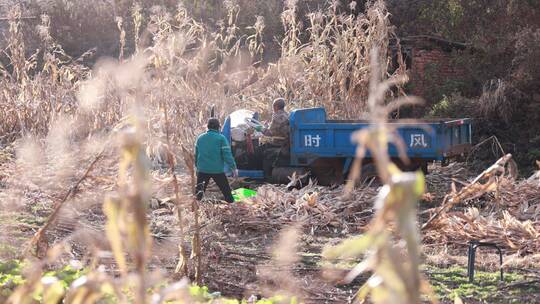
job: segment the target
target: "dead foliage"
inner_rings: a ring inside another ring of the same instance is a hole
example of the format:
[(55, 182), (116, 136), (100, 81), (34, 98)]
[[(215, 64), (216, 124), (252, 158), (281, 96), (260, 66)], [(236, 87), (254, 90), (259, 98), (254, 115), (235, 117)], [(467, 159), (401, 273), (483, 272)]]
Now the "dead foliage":
[[(351, 197), (344, 199), (343, 194), (344, 187), (340, 187), (332, 190), (326, 187), (309, 184), (301, 189), (289, 191), (284, 187), (269, 185), (265, 185), (258, 188), (257, 196), (244, 202), (245, 205), (238, 207), (232, 207), (231, 212), (224, 213), (220, 220), (224, 222), (235, 222), (245, 228), (250, 225), (254, 229), (259, 229), (280, 227), (284, 225), (297, 222), (302, 223), (304, 229), (314, 232), (321, 229), (337, 229), (344, 232), (356, 230), (364, 225), (371, 216), (370, 200), (375, 196), (376, 190), (372, 188), (367, 188), (355, 191)], [(228, 220), (227, 216), (236, 217)]]
[[(326, 9), (309, 14), (310, 24), (306, 41), (301, 41), (294, 1), (290, 2), (281, 18), (286, 30), (280, 61), (263, 68), (257, 62), (264, 49), (262, 42), (263, 21), (258, 18), (248, 38), (239, 36), (236, 23), (239, 7), (230, 2), (226, 7), (229, 19), (215, 32), (191, 18), (182, 5), (173, 13), (157, 8), (146, 22), (152, 43), (142, 46), (142, 15), (134, 8), (135, 37), (129, 37), (124, 27), (128, 20), (117, 19), (121, 50), (118, 60), (101, 60), (92, 71), (82, 64), (91, 51), (78, 58), (69, 57), (49, 33), (50, 19), (44, 16), (41, 27), (44, 49), (28, 57), (24, 49), (19, 10), (12, 11), (6, 53), (10, 60), (9, 68), (1, 67), (0, 144), (14, 144), (13, 151), (2, 153), (0, 179), (0, 199), (3, 215), (22, 214), (43, 218), (42, 222), (21, 224), (7, 223), (0, 236), (28, 240), (32, 234), (46, 235), (49, 247), (45, 260), (35, 263), (35, 270), (11, 300), (15, 302), (29, 295), (28, 291), (38, 287), (42, 271), (54, 261), (65, 264), (72, 259), (87, 261), (91, 271), (80, 284), (86, 289), (72, 289), (65, 295), (69, 299), (85, 291), (101, 297), (99, 286), (107, 285), (123, 302), (122, 288), (131, 287), (138, 302), (146, 301), (146, 288), (156, 287), (155, 298), (158, 303), (177, 297), (185, 298), (186, 281), (171, 284), (169, 288), (157, 288), (161, 275), (152, 273), (146, 266), (172, 260), (179, 273), (209, 284), (221, 279), (203, 273), (216, 264), (233, 275), (220, 260), (231, 258), (231, 252), (220, 251), (215, 242), (224, 229), (232, 233), (253, 230), (264, 232), (281, 230), (286, 224), (299, 223), (309, 232), (338, 231), (344, 234), (364, 230), (375, 213), (372, 202), (379, 188), (349, 189), (349, 196), (342, 196), (343, 188), (331, 189), (311, 184), (299, 190), (290, 191), (276, 186), (262, 186), (256, 198), (242, 204), (224, 205), (192, 204), (193, 174), (193, 144), (197, 134), (203, 131), (210, 107), (215, 104), (218, 117), (223, 119), (233, 108), (248, 107), (268, 115), (270, 101), (277, 96), (287, 97), (292, 107), (325, 106), (331, 115), (358, 118), (369, 107), (377, 126), (354, 137), (366, 143), (359, 151), (359, 158), (370, 148), (378, 158), (378, 170), (386, 185), (377, 201), (378, 207), (369, 237), (376, 237), (375, 247), (369, 247), (381, 256), (381, 260), (366, 259), (376, 275), (369, 280), (372, 285), (383, 275), (390, 273), (390, 280), (382, 285), (395, 297), (404, 293), (388, 283), (396, 277), (412, 302), (419, 299), (422, 283), (418, 271), (419, 239), (414, 225), (416, 202), (422, 193), (422, 179), (415, 175), (404, 175), (391, 165), (385, 151), (389, 142), (400, 143), (384, 122), (388, 113), (411, 100), (405, 99), (385, 104), (389, 86), (402, 84), (406, 77), (395, 77), (385, 82), (388, 61), (387, 44), (393, 34), (383, 0), (370, 2), (365, 14), (340, 14), (336, 8), (337, 2)], [(430, 224), (427, 239), (437, 237), (438, 232), (471, 239), (475, 230), (484, 231), (478, 237), (495, 238), (522, 253), (537, 249), (535, 242), (524, 244), (526, 238), (537, 235), (537, 179), (517, 183), (501, 173), (505, 163), (499, 163), (460, 190), (450, 193), (439, 213)], [(496, 201), (501, 209), (508, 208), (502, 219), (492, 221), (484, 215), (459, 217), (458, 223), (476, 225), (467, 230), (452, 224), (450, 209), (461, 203), (480, 200)], [(386, 224), (398, 224), (407, 246), (397, 249), (390, 245), (393, 241), (385, 228)], [(297, 260), (288, 256), (278, 256), (275, 262), (284, 269)], [(123, 48), (130, 38), (136, 43), (136, 52), (130, 57)], [(395, 262), (402, 251), (407, 252), (407, 268)], [(105, 151), (98, 164), (92, 161), (100, 149)], [(369, 65), (379, 61), (381, 68), (370, 72)], [(285, 237), (278, 249), (292, 246)], [(377, 55), (369, 56), (370, 49), (382, 50)], [(161, 169), (164, 162), (169, 164), (169, 173)], [(369, 96), (370, 77), (375, 78)], [(450, 184), (443, 173), (440, 182)], [(258, 264), (256, 251), (250, 258)], [(239, 254), (235, 255), (243, 259), (250, 253)], [(191, 248), (186, 242), (192, 236)], [(187, 258), (189, 248), (193, 256)]]
[[(340, 14), (334, 5), (319, 12), (305, 44), (296, 39), (300, 31), (293, 1), (284, 14), (283, 22), (288, 31), (282, 58), (270, 67), (260, 67), (257, 62), (264, 51), (262, 32), (265, 27), (261, 18), (248, 30), (248, 38), (240, 36), (236, 22), (240, 8), (231, 1), (226, 7), (228, 18), (217, 31), (212, 31), (191, 17), (181, 4), (174, 13), (156, 7), (147, 21), (136, 7), (131, 19), (116, 18), (120, 49), (117, 60), (100, 59), (92, 70), (83, 65), (85, 59), (94, 54), (90, 51), (79, 58), (71, 58), (55, 40), (51, 27), (56, 20), (43, 16), (40, 31), (44, 49), (28, 57), (24, 44), (20, 10), (16, 6), (9, 18), (8, 47), (4, 50), (10, 61), (8, 68), (2, 68), (0, 114), (1, 145), (16, 142), (15, 154), (8, 157), (7, 171), (2, 172), (2, 183), (6, 184), (0, 194), (5, 212), (21, 212), (29, 217), (39, 215), (44, 221), (29, 225), (26, 236), (36, 233), (36, 240), (49, 243), (39, 248), (54, 248), (53, 244), (73, 245), (74, 251), (65, 250), (57, 254), (64, 261), (71, 258), (92, 261), (91, 265), (103, 265), (112, 273), (136, 278), (134, 293), (138, 301), (144, 301), (144, 280), (150, 276), (144, 266), (150, 260), (151, 237), (165, 247), (180, 244), (181, 257), (179, 273), (198, 279), (202, 278), (200, 246), (207, 246), (209, 232), (203, 229), (213, 223), (204, 207), (198, 214), (199, 206), (191, 203), (191, 187), (189, 181), (193, 179), (193, 142), (204, 127), (211, 106), (215, 105), (216, 113), (222, 119), (234, 108), (247, 107), (267, 114), (272, 98), (286, 96), (293, 107), (311, 104), (327, 106), (331, 114), (343, 115), (348, 104), (355, 103), (356, 116), (365, 106), (358, 102), (367, 94), (369, 49), (378, 45), (384, 51), (392, 34), (384, 2), (376, 1), (370, 5), (366, 15)], [(314, 228), (354, 229), (349, 223), (361, 216), (361, 204), (332, 206), (329, 198), (318, 202), (316, 192), (326, 191), (313, 185), (296, 193), (298, 204), (269, 206), (270, 191), (248, 213), (261, 218), (272, 208), (279, 220), (267, 224), (276, 226), (303, 217)], [(108, 276), (91, 273), (85, 286), (94, 293), (96, 284), (110, 284), (115, 288), (126, 282), (112, 282)], [(332, 80), (309, 87), (321, 74), (329, 74)], [(332, 84), (332, 95), (319, 100), (321, 89)], [(131, 57), (125, 49), (132, 39), (137, 45)], [(132, 21), (136, 30), (134, 38), (126, 29)], [(162, 171), (164, 163), (169, 163), (171, 171), (168, 176)], [(93, 159), (100, 150), (106, 151), (95, 165)], [(171, 220), (176, 212), (178, 218), (166, 228), (165, 219)], [(3, 238), (18, 228), (11, 225), (9, 231), (2, 232)], [(348, 219), (339, 219), (342, 212), (351, 213)], [(380, 62), (388, 62), (387, 54), (383, 51)], [(186, 262), (187, 249), (192, 249), (191, 258)], [(34, 283), (29, 281), (19, 294)], [(193, 235), (191, 247), (185, 243)], [(118, 133), (125, 139), (118, 142)], [(80, 164), (92, 164), (89, 169)], [(147, 24), (147, 32), (140, 28)]]
[(462, 212), (453, 212), (442, 216), (427, 234), (427, 240), (431, 240), (439, 242), (443, 241), (465, 245), (471, 240), (478, 240), (484, 242), (492, 242), (504, 248), (506, 253), (530, 254), (537, 252), (540, 248), (540, 243), (538, 240), (540, 236), (540, 223), (537, 221), (521, 221), (516, 218), (506, 211), (502, 211), (502, 217), (495, 214), (481, 215), (478, 209), (474, 208), (470, 208)]
[(487, 192), (491, 192), (497, 190), (499, 176), (505, 174), (505, 166), (511, 158), (511, 154), (507, 154), (500, 159), (493, 165), (484, 171), (469, 184), (462, 188), (459, 192), (455, 190), (455, 185), (453, 185), (452, 191), (453, 192), (446, 196), (441, 206), (437, 208), (437, 209), (431, 217), (422, 227), (422, 229), (427, 229), (437, 217), (446, 212), (458, 203), (477, 198), (483, 195)]
[(453, 191), (447, 195), (441, 206), (433, 210), (433, 214), (423, 227), (426, 232), (426, 241), (431, 242), (446, 242), (464, 244), (471, 240), (494, 242), (512, 253), (525, 254), (535, 253), (540, 245), (538, 241), (538, 234), (540, 230), (540, 186), (534, 176), (525, 180), (515, 180), (509, 172), (508, 164), (511, 159), (511, 155), (506, 155), (471, 181), (467, 183), (458, 191), (456, 185), (452, 186)]

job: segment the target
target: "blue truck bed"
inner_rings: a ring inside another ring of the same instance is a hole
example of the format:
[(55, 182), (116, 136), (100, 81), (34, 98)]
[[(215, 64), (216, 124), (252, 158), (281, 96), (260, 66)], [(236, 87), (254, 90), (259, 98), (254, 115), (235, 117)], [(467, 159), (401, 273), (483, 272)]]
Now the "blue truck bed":
[[(291, 134), (291, 164), (295, 166), (302, 166), (307, 165), (319, 157), (330, 158), (336, 157), (345, 158), (354, 157), (356, 146), (351, 140), (351, 135), (356, 131), (368, 127), (370, 123), (366, 121), (327, 120), (324, 108), (313, 108), (293, 111), (290, 116)], [(464, 153), (471, 144), (471, 119), (438, 119), (429, 121), (423, 120), (418, 122), (410, 123), (395, 120), (388, 122), (397, 129), (407, 147), (407, 154), (410, 159), (442, 160)], [(389, 150), (390, 157), (398, 157), (397, 147), (390, 145)]]
[[(343, 173), (347, 172), (356, 152), (356, 146), (350, 138), (353, 133), (370, 125), (369, 121), (353, 120), (329, 120), (324, 108), (295, 109), (290, 115), (290, 158), (285, 166), (291, 168), (309, 168), (322, 160), (342, 160), (341, 164)], [(400, 120), (389, 121), (397, 130), (407, 147), (407, 156), (416, 163), (427, 165), (431, 161), (445, 161), (453, 157), (465, 154), (471, 146), (472, 140), (471, 119), (438, 119), (434, 120), (423, 120), (412, 123)], [(241, 177), (262, 178), (263, 174), (261, 170), (252, 170), (245, 168), (239, 172)], [(231, 143), (230, 130), (231, 121), (227, 119), (223, 128), (223, 133)], [(396, 147), (390, 144), (388, 153), (393, 158), (398, 158), (398, 153)], [(366, 162), (370, 161), (369, 153), (366, 157)]]

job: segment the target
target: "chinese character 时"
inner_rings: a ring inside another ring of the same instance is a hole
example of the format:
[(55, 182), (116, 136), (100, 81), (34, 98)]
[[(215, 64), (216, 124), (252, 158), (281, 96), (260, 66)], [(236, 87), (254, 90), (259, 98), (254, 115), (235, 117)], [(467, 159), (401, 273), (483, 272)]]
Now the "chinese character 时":
[(311, 147), (312, 145), (312, 136), (310, 135), (305, 135), (304, 138), (305, 141), (304, 146), (307, 147)]
[(304, 138), (304, 146), (307, 147), (318, 147), (320, 146), (320, 142), (322, 138), (318, 135), (315, 136), (311, 135), (305, 135)]

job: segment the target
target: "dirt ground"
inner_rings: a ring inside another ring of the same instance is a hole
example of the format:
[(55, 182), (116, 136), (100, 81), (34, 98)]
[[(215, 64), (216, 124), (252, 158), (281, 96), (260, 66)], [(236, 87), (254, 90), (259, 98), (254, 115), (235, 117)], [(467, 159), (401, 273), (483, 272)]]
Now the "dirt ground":
[[(337, 202), (336, 195), (343, 189), (313, 188), (305, 193), (298, 190), (288, 191), (278, 187), (270, 189), (286, 201), (288, 196), (309, 200), (317, 192), (316, 201), (327, 209), (324, 214), (310, 213), (300, 209), (288, 214), (293, 205), (275, 206), (269, 203), (264, 209), (244, 202), (227, 205), (214, 199), (220, 196), (211, 186), (206, 198), (201, 204), (202, 284), (224, 296), (235, 298), (244, 298), (270, 296), (277, 290), (292, 290), (307, 303), (348, 303), (353, 300), (356, 292), (370, 274), (362, 275), (349, 284), (340, 283), (339, 278), (355, 265), (355, 261), (332, 266), (321, 258), (323, 248), (362, 232), (373, 213), (371, 206), (378, 189), (375, 184), (357, 191), (351, 202)], [(540, 301), (540, 257), (519, 257), (505, 253), (505, 278), (503, 282), (498, 281), (498, 256), (490, 249), (480, 249), (477, 255), (475, 285), (467, 282), (467, 241), (450, 243), (444, 241), (424, 243), (424, 265), (422, 271), (443, 303), (453, 303), (455, 294), (459, 294), (464, 303), (534, 303)], [(71, 255), (65, 259), (86, 260), (92, 253), (100, 257), (100, 263), (107, 264), (114, 270), (104, 237), (103, 226), (105, 219), (98, 199), (90, 203), (69, 207), (49, 235), (50, 242), (67, 241), (72, 247)], [(190, 248), (190, 237), (194, 233), (192, 213), (186, 208), (185, 219), (186, 237), (181, 239), (175, 209), (172, 203), (170, 186), (164, 186), (156, 191), (147, 214), (154, 242), (153, 256), (149, 268), (173, 275), (178, 258), (178, 243), (183, 240), (186, 249)], [(21, 247), (44, 222), (50, 211), (50, 203), (54, 198), (35, 189), (24, 194), (34, 198), (21, 210), (4, 210), (1, 215), (3, 230), (10, 232), (1, 234), (2, 247), (0, 253), (4, 259), (20, 257)], [(463, 166), (455, 165), (448, 168), (433, 168), (427, 178), (429, 196), (419, 204), (419, 223), (424, 222), (427, 216), (421, 212), (437, 205), (450, 190), (450, 179), (464, 182), (475, 174), (463, 170)], [(281, 231), (301, 221), (295, 246), (285, 247), (278, 245)], [(277, 265), (273, 255), (276, 248), (282, 253), (295, 257), (290, 265)], [(189, 176), (180, 175), (184, 191), (189, 188)], [(154, 172), (154, 179), (163, 179), (167, 172)], [(264, 193), (270, 201), (276, 199), (267, 188)], [(192, 276), (194, 264), (190, 259), (189, 267)], [(340, 214), (336, 219), (332, 212)]]

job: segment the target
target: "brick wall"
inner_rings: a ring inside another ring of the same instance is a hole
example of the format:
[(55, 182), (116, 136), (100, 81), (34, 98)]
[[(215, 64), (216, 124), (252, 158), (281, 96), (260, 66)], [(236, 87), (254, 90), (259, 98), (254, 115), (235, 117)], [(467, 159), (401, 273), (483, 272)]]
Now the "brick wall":
[[(435, 48), (433, 49), (412, 49), (412, 59), (410, 71), (410, 81), (411, 87), (410, 94), (422, 97), (428, 99), (428, 90), (433, 90), (435, 85), (443, 85), (445, 81), (458, 78), (464, 73), (452, 65), (450, 54), (440, 49)], [(429, 103), (436, 102), (430, 100), (425, 100)]]

